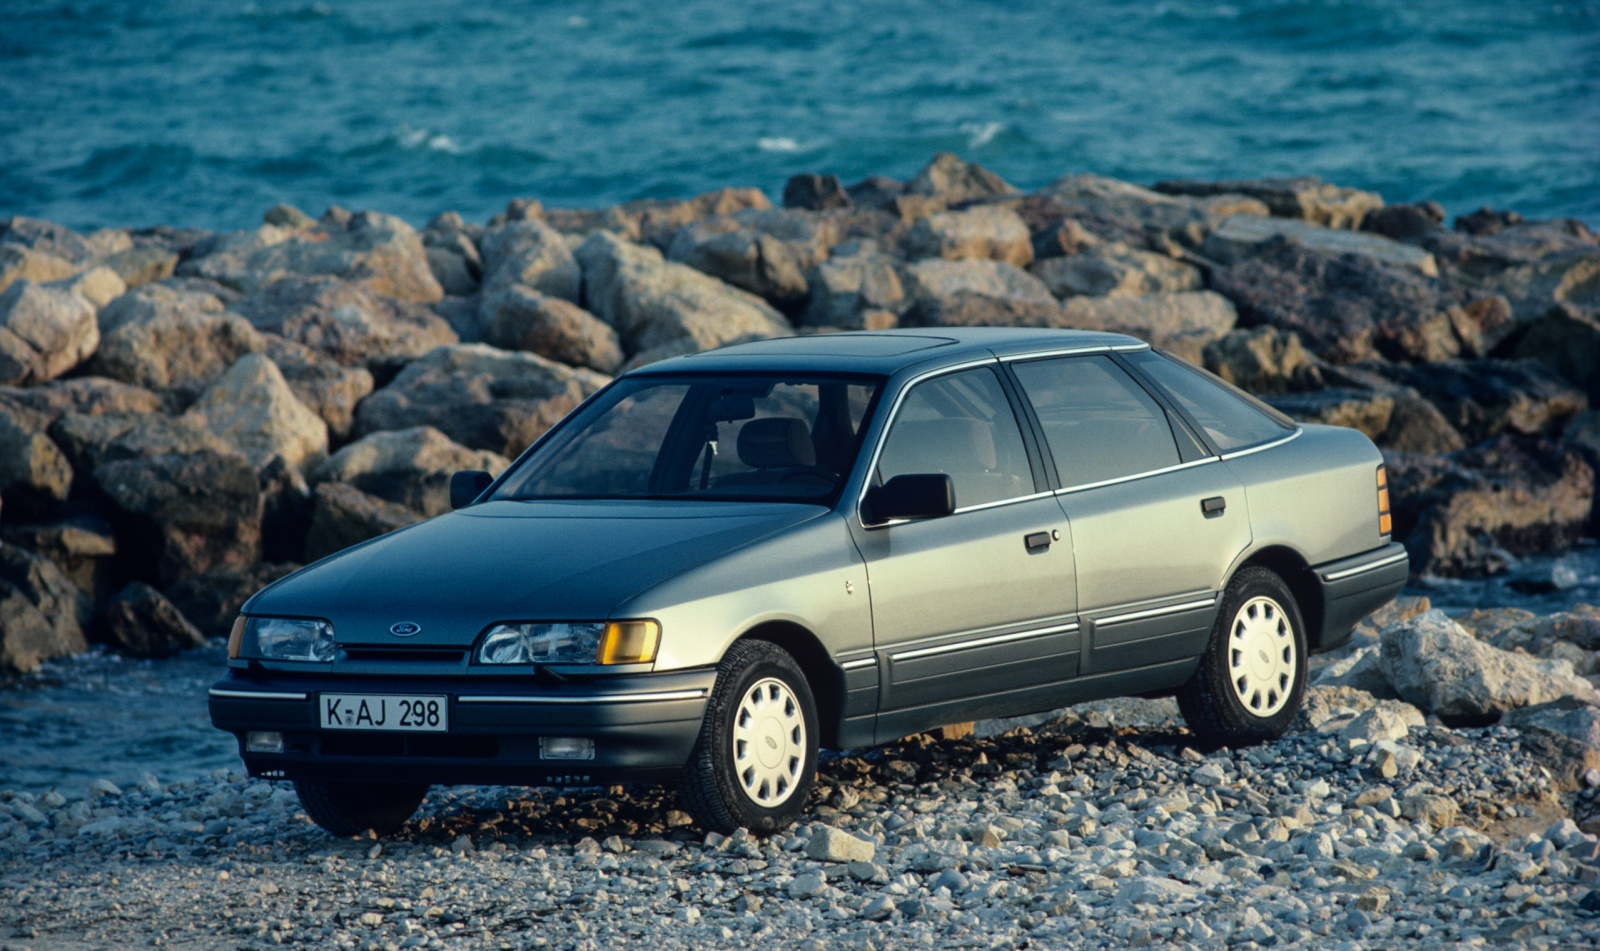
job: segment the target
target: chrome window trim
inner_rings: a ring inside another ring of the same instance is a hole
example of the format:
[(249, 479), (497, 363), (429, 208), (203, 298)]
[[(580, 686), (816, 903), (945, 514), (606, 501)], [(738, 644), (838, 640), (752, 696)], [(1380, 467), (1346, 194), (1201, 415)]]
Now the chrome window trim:
[(565, 696), (531, 696), (463, 695), (456, 698), (459, 703), (489, 703), (579, 705), (672, 701), (698, 699), (705, 697), (708, 692), (704, 689), (673, 691), (600, 694)]
[(208, 691), (208, 696), (232, 699), (248, 699), (290, 701), (303, 701), (308, 699), (307, 693), (233, 690), (213, 688)]
[(1292, 432), (1287, 435), (1274, 440), (1222, 454), (1220, 458), (1224, 460), (1228, 460), (1252, 454), (1270, 449), (1296, 439), (1304, 432), (1303, 428), (1297, 426)]
[(1216, 595), (1205, 599), (1190, 601), (1185, 603), (1109, 616), (1095, 620), (1096, 626), (1108, 625), (1136, 620), (1162, 616), (1215, 605), (1217, 600)]
[(1328, 582), (1332, 582), (1366, 572), (1375, 570), (1408, 560), (1409, 554), (1403, 551), (1399, 553), (1375, 562), (1365, 564), (1336, 572), (1323, 574), (1323, 579)]
[(1081, 627), (1076, 621), (1061, 625), (1023, 631), (902, 652), (890, 655), (890, 661), (896, 662), (981, 647), (1056, 634), (1076, 631)]
[(1222, 458), (1217, 456), (1209, 456), (1205, 458), (1171, 466), (1107, 480), (1057, 489), (1051, 494), (1060, 495), (1123, 483), (1218, 462)]
[(1139, 342), (1137, 343), (1112, 345), (1102, 344), (1070, 348), (1042, 350), (1016, 354), (1008, 354), (1000, 358), (1005, 363), (1062, 356), (1116, 352), (1136, 352), (1151, 349), (1148, 343)]
[(874, 666), (878, 663), (876, 655), (843, 663), (840, 665), (842, 670), (849, 671)]

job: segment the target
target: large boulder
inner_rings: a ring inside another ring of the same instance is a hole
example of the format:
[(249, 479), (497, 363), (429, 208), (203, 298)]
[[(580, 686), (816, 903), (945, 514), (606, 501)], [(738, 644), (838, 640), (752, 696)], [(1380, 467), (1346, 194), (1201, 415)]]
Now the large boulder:
[(174, 390), (182, 404), (218, 378), (244, 354), (259, 352), (267, 347), (267, 340), (242, 317), (226, 311), (219, 296), (200, 289), (152, 284), (134, 289), (111, 302), (99, 315), (101, 343), (90, 365), (94, 373), (151, 390)]
[(317, 485), (305, 548), (306, 561), (314, 561), (370, 539), (421, 521), (423, 517), (413, 509), (367, 493), (343, 482), (327, 482)]
[(1600, 404), (1600, 309), (1584, 309), (1561, 303), (1545, 312), (1528, 324), (1512, 350), (1512, 357), (1536, 359), (1588, 394), (1591, 403)]
[(481, 325), (485, 342), (498, 348), (531, 352), (563, 364), (588, 367), (602, 373), (614, 373), (624, 360), (619, 337), (612, 327), (566, 299), (545, 294), (524, 285), (512, 284), (485, 293), (480, 304)]
[(1029, 269), (1044, 282), (1056, 296), (1064, 298), (1076, 295), (1093, 296), (1134, 296), (1200, 290), (1204, 285), (1199, 269), (1168, 256), (1133, 248), (1121, 242), (1106, 242), (1074, 254), (1043, 259)]
[(471, 449), (454, 442), (442, 432), (429, 426), (418, 426), (407, 429), (372, 433), (341, 449), (316, 468), (311, 479), (317, 483), (333, 482), (346, 483), (366, 493), (409, 508), (428, 517), (449, 511), (449, 480), (456, 471), (481, 470), (497, 475), (510, 465), (508, 459), (492, 452)]
[(432, 273), (417, 232), (399, 218), (374, 212), (364, 212), (349, 216), (329, 215), (314, 227), (300, 230), (269, 225), (208, 247), (197, 247), (196, 256), (178, 265), (178, 274), (203, 277), (250, 294), (287, 275), (328, 275), (358, 284), (372, 292), (400, 300), (434, 303), (444, 295)]
[(104, 462), (94, 470), (95, 481), (113, 504), (112, 522), (116, 526), (118, 551), (124, 563), (135, 567), (141, 577), (164, 586), (219, 568), (245, 568), (260, 560), (262, 503), (256, 469), (240, 456), (202, 452), (198, 453), (155, 455)]
[(1537, 659), (1503, 651), (1481, 642), (1437, 608), (1385, 628), (1380, 636), (1380, 664), (1386, 678), (1404, 700), (1443, 718), (1492, 719), (1507, 711), (1570, 696), (1593, 702), (1600, 701), (1594, 687), (1575, 675), (1570, 663)]
[(50, 254), (56, 257), (79, 264), (85, 264), (94, 257), (96, 250), (84, 236), (63, 225), (52, 222), (20, 216), (13, 216), (0, 223), (0, 245), (10, 245)]
[(464, 445), (513, 457), (609, 380), (591, 370), (571, 368), (531, 353), (502, 351), (479, 343), (440, 348), (411, 364), (386, 387), (365, 399), (357, 409), (355, 435), (432, 425)]
[(970, 163), (951, 153), (939, 152), (916, 175), (905, 184), (905, 191), (912, 194), (936, 197), (951, 205), (972, 201), (1016, 195), (1020, 191), (977, 163)]
[(262, 353), (243, 356), (198, 398), (188, 414), (261, 471), (275, 458), (282, 458), (292, 469), (301, 470), (324, 459), (328, 449), (328, 427), (319, 416), (296, 397), (275, 363)]
[[(1179, 247), (1198, 250), (1211, 230), (1225, 217), (1236, 214), (1266, 216), (1269, 208), (1258, 199), (1232, 194), (1198, 197), (1166, 195), (1124, 181), (1093, 174), (1074, 174), (1061, 177), (1030, 197), (1035, 200), (1049, 202), (1026, 214), (1032, 228), (1035, 223), (1071, 219), (1104, 240), (1116, 240), (1135, 245), (1143, 243), (1152, 250), (1165, 252)], [(1041, 232), (1035, 227), (1036, 243)]]
[(561, 233), (540, 219), (510, 221), (502, 227), (487, 229), (480, 242), (484, 278), (481, 289), (486, 296), (512, 285), (522, 285), (544, 294), (575, 302), (579, 299), (582, 275), (577, 261)]
[(141, 658), (167, 657), (185, 650), (205, 646), (206, 638), (167, 598), (146, 583), (136, 581), (128, 584), (102, 608), (100, 622), (107, 643), (123, 654)]
[(687, 265), (666, 261), (657, 249), (624, 241), (604, 232), (595, 232), (575, 252), (584, 272), (584, 298), (591, 312), (618, 331), (625, 351), (631, 355), (688, 337), (702, 350), (745, 339), (785, 336), (793, 329), (781, 314), (756, 295), (729, 286)]
[(1384, 207), (1383, 199), (1376, 193), (1324, 183), (1319, 177), (1305, 177), (1215, 181), (1173, 180), (1158, 182), (1153, 189), (1166, 194), (1195, 196), (1242, 195), (1263, 201), (1274, 216), (1302, 220), (1331, 228), (1352, 229), (1360, 227), (1368, 216)]
[(1268, 326), (1232, 330), (1203, 348), (1203, 364), (1206, 369), (1223, 379), (1253, 393), (1279, 393), (1292, 390), (1305, 390), (1319, 388), (1323, 382), (1320, 369), (1304, 349), (1297, 334)]
[(874, 242), (851, 242), (835, 249), (835, 256), (815, 267), (807, 277), (809, 296), (801, 321), (806, 326), (835, 327), (852, 330), (867, 329), (883, 329), (893, 326), (897, 317), (907, 306), (904, 287), (900, 279), (896, 259), (881, 252)]
[(87, 646), (83, 631), (90, 618), (91, 602), (50, 561), (15, 546), (0, 542), (0, 672), (26, 673), (37, 668), (43, 660), (82, 652)]
[(1586, 531), (1595, 495), (1594, 473), (1576, 450), (1538, 440), (1504, 436), (1440, 457), (1386, 453), (1397, 538), (1403, 538), (1411, 554), (1413, 570), (1443, 575), (1480, 576), (1505, 570), (1508, 554), (1516, 556), (1559, 550), (1576, 542)]
[(459, 341), (448, 322), (422, 305), (382, 296), (357, 283), (333, 277), (288, 275), (265, 285), (236, 303), (233, 309), (248, 320), (253, 327), (311, 347), (343, 365), (391, 370), (438, 347)]
[(906, 265), (903, 276), (907, 296), (916, 303), (949, 298), (962, 294), (1053, 307), (1057, 305), (1056, 299), (1045, 284), (1028, 272), (1007, 263), (987, 260), (962, 260), (924, 259)]
[(1205, 345), (1220, 339), (1234, 328), (1238, 315), (1229, 299), (1210, 291), (1193, 291), (1130, 297), (1069, 297), (1061, 306), (1063, 327), (1130, 334), (1162, 348), (1169, 349), (1197, 364), (1203, 363), (1202, 352)]
[(751, 209), (728, 215), (713, 216), (690, 224), (679, 230), (666, 251), (667, 260), (678, 261), (767, 300), (787, 304), (803, 299), (807, 292), (806, 273), (825, 259), (839, 237), (831, 216), (793, 209)]
[[(899, 325), (907, 327), (965, 327), (986, 326), (1009, 327), (1060, 327), (1065, 325), (1060, 305), (1056, 304), (962, 292), (943, 297), (926, 297), (916, 301), (909, 311), (899, 320)], [(863, 320), (871, 320), (874, 315), (866, 313)]]
[(50, 522), (19, 525), (12, 522), (4, 527), (5, 539), (51, 561), (74, 585), (97, 604), (112, 594), (112, 559), (115, 554), (115, 538), (109, 523), (97, 516), (78, 514)]
[(279, 369), (292, 393), (326, 423), (330, 440), (345, 441), (350, 434), (357, 404), (375, 389), (374, 373), (364, 367), (343, 365), (302, 344), (276, 337), (268, 336), (265, 353)]
[(164, 593), (180, 612), (208, 637), (226, 636), (245, 601), (262, 588), (297, 569), (298, 565), (290, 563), (256, 562), (243, 567), (221, 567), (179, 582), (165, 589)]
[(82, 269), (70, 261), (45, 252), (16, 245), (0, 244), (0, 292), (4, 292), (15, 282), (25, 280), (40, 284), (70, 278)]
[(1254, 246), (1253, 253), (1213, 272), (1210, 286), (1234, 301), (1245, 325), (1266, 324), (1298, 333), (1306, 346), (1323, 358), (1339, 364), (1357, 361), (1377, 353), (1394, 360), (1434, 361), (1464, 355), (1481, 356), (1511, 328), (1503, 302), (1479, 301), (1474, 295), (1414, 270), (1387, 265), (1360, 254), (1328, 254), (1279, 236)]
[(160, 281), (172, 276), (180, 258), (177, 253), (163, 246), (151, 244), (142, 244), (112, 254), (101, 259), (101, 265), (110, 269), (122, 280), (126, 287), (133, 288)]
[(1600, 706), (1571, 696), (1510, 711), (1502, 718), (1502, 724), (1522, 732), (1522, 746), (1534, 754), (1536, 759), (1550, 770), (1559, 789), (1564, 791), (1587, 788), (1585, 776), (1600, 768)]
[(160, 413), (114, 413), (92, 414), (68, 412), (51, 424), (49, 433), (78, 473), (91, 473), (103, 462), (140, 459), (159, 455), (205, 453), (229, 456), (233, 451), (228, 444), (209, 430), (198, 418), (187, 416), (176, 417)]
[(1442, 258), (1449, 276), (1484, 293), (1506, 296), (1518, 321), (1531, 320), (1559, 303), (1590, 308), (1600, 307), (1600, 240), (1579, 222), (1527, 222), (1490, 235), (1463, 236), (1439, 231), (1428, 244)]
[(0, 384), (31, 384), (53, 379), (87, 359), (101, 342), (94, 305), (73, 290), (21, 280), (14, 283), (0, 296)]
[(942, 212), (917, 220), (907, 235), (904, 245), (907, 256), (912, 258), (983, 259), (1000, 261), (1019, 267), (1026, 267), (1034, 258), (1029, 228), (1014, 210), (996, 205), (981, 205), (964, 210)]
[(146, 389), (103, 377), (83, 376), (59, 380), (33, 387), (0, 387), (0, 402), (19, 404), (44, 415), (51, 423), (67, 412), (95, 415), (110, 413), (151, 413), (159, 411), (163, 403), (159, 396)]
[(32, 513), (49, 509), (52, 504), (66, 501), (73, 478), (73, 470), (65, 455), (47, 435), (48, 417), (44, 414), (12, 402), (0, 394), (0, 496), (7, 500), (13, 513), (20, 511)]
[(1299, 421), (1355, 428), (1375, 441), (1384, 437), (1389, 427), (1395, 404), (1393, 397), (1381, 392), (1332, 387), (1305, 392), (1274, 395), (1269, 400), (1272, 406)]
[(1206, 238), (1203, 249), (1207, 257), (1220, 263), (1229, 264), (1254, 256), (1261, 246), (1275, 239), (1292, 241), (1308, 249), (1331, 256), (1351, 254), (1388, 266), (1410, 269), (1429, 277), (1438, 277), (1440, 273), (1434, 257), (1423, 249), (1372, 233), (1329, 228), (1294, 220), (1235, 214), (1219, 222)]
[(1401, 365), (1378, 362), (1364, 364), (1362, 368), (1390, 381), (1412, 389), (1434, 404), (1455, 429), (1471, 443), (1503, 433), (1526, 435), (1552, 435), (1558, 432), (1567, 418), (1588, 408), (1587, 396), (1547, 368), (1544, 364), (1531, 360), (1447, 360), (1421, 365)]

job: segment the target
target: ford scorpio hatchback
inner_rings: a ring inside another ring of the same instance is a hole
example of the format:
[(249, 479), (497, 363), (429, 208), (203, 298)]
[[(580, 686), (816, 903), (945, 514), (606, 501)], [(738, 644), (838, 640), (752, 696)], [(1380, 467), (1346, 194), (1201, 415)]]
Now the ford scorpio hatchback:
[(677, 782), (687, 809), (707, 829), (770, 832), (794, 822), (809, 798), (819, 748), (860, 748), (949, 723), (1041, 711), (1108, 696), (1175, 694), (1189, 726), (1205, 743), (1250, 744), (1284, 733), (1301, 703), (1309, 654), (1344, 644), (1354, 623), (1393, 597), (1408, 575), (1406, 550), (1391, 541), (1385, 473), (1376, 447), (1357, 430), (1296, 423), (1216, 378), (1129, 337), (1099, 333), (988, 328), (822, 335), (748, 343), (656, 363), (619, 377), (548, 432), (500, 476), (458, 472), (450, 485), (454, 511), (353, 547), (273, 583), (246, 603), (230, 637), (228, 675), (209, 691), (212, 722), (235, 735), (251, 776), (292, 781), (310, 817), (333, 834), (399, 829), (433, 784), (597, 785), (625, 781)]

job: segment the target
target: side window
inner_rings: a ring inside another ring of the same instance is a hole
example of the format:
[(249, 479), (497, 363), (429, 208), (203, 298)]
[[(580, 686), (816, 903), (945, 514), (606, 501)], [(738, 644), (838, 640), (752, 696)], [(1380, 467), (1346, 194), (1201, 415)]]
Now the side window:
[(902, 474), (947, 473), (953, 480), (957, 507), (963, 508), (1032, 494), (1034, 485), (1019, 426), (993, 368), (982, 367), (928, 380), (914, 387), (901, 404), (878, 460), (877, 477), (881, 483)]
[(1177, 465), (1181, 456), (1163, 408), (1107, 356), (1083, 356), (1013, 363), (1013, 369), (1038, 417), (1064, 487), (1092, 484)]
[(1213, 446), (1224, 453), (1288, 435), (1292, 430), (1292, 423), (1275, 410), (1210, 374), (1150, 350), (1128, 355), (1143, 372), (1172, 397), (1189, 417), (1197, 423)]

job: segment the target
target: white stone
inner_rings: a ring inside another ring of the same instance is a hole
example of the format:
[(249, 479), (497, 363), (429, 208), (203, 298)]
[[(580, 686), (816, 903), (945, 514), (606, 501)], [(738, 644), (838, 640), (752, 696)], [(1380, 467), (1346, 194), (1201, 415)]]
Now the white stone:
[(276, 457), (281, 457), (294, 469), (303, 470), (322, 461), (328, 450), (327, 424), (292, 392), (276, 364), (263, 354), (255, 353), (240, 358), (199, 398), (188, 414), (252, 463), (260, 471)]

